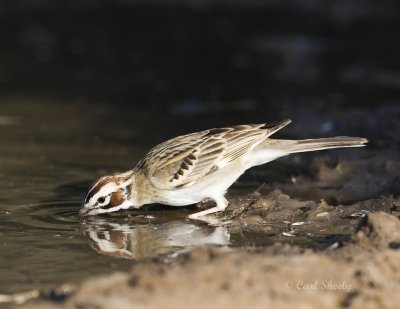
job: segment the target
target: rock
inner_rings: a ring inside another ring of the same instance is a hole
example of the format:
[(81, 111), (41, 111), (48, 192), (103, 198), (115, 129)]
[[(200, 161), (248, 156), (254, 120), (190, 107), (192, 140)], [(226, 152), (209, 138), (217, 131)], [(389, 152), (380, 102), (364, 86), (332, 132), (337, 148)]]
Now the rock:
[(358, 243), (370, 246), (373, 248), (380, 249), (390, 248), (391, 249), (400, 249), (400, 220), (396, 217), (392, 215), (382, 212), (368, 214), (368, 215), (360, 226), (359, 230), (355, 236), (355, 239)]

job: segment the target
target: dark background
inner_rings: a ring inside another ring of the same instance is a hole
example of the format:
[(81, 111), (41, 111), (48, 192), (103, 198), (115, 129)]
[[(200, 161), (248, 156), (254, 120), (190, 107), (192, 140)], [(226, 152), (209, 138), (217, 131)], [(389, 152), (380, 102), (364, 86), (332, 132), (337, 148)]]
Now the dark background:
[(194, 1), (62, 1), (48, 0), (36, 1), (0, 1), (0, 92), (3, 96), (18, 95), (53, 98), (63, 100), (64, 104), (77, 100), (90, 105), (94, 112), (101, 106), (110, 105), (118, 116), (116, 121), (131, 127), (136, 121), (151, 127), (158, 135), (156, 140), (178, 133), (231, 124), (272, 121), (290, 117), (296, 120), (287, 133), (301, 137), (316, 137), (336, 134), (368, 136), (376, 144), (376, 140), (398, 141), (398, 134), (393, 132), (399, 119), (400, 71), (400, 3), (396, 1), (344, 0), (319, 1), (315, 0), (259, 1)]

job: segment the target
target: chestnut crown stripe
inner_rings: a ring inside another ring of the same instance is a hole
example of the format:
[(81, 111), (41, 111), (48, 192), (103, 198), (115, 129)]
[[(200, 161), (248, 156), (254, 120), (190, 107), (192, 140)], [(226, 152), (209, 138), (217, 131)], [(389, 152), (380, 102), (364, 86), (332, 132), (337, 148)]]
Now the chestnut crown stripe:
[(94, 184), (91, 188), (92, 188), (88, 193), (86, 196), (85, 200), (85, 204), (86, 203), (96, 194), (107, 184), (113, 181), (113, 178), (109, 177), (103, 177)]

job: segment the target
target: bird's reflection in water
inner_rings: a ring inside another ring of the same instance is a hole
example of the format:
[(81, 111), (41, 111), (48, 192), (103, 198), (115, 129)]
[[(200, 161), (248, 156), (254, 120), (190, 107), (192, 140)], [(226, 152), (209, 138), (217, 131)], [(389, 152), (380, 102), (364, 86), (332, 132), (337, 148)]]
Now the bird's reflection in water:
[(81, 223), (82, 228), (85, 235), (89, 240), (90, 246), (101, 254), (120, 258), (135, 259), (150, 257), (179, 250), (184, 248), (197, 246), (205, 244), (229, 245), (230, 236), (227, 227), (223, 226), (213, 226), (202, 224), (197, 225), (192, 222), (183, 220), (176, 220), (160, 222), (157, 217), (149, 216), (139, 216), (134, 218), (92, 217), (84, 219)]

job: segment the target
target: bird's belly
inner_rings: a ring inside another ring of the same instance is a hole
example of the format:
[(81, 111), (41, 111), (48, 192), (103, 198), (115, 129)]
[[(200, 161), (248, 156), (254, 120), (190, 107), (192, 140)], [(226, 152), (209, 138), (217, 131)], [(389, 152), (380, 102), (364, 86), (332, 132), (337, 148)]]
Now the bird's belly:
[(197, 203), (203, 200), (204, 199), (199, 198), (188, 193), (181, 192), (181, 190), (175, 190), (175, 192), (170, 192), (166, 194), (161, 198), (156, 199), (154, 202), (166, 205), (173, 206), (184, 206)]
[(204, 199), (211, 198), (211, 199), (223, 196), (227, 190), (245, 170), (244, 170), (238, 166), (238, 168), (232, 168), (226, 171), (222, 170), (214, 173), (199, 180), (190, 186), (186, 187), (167, 191), (157, 202), (160, 203), (173, 206), (182, 206), (197, 203), (203, 201)]

